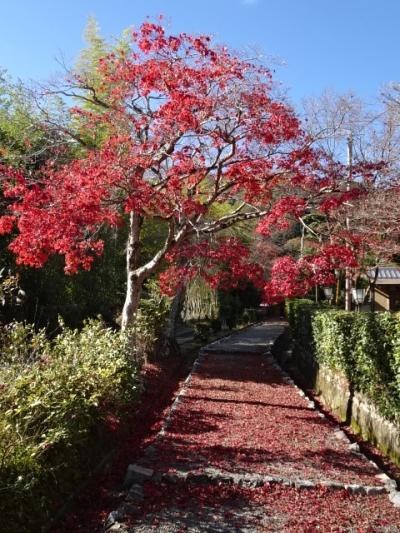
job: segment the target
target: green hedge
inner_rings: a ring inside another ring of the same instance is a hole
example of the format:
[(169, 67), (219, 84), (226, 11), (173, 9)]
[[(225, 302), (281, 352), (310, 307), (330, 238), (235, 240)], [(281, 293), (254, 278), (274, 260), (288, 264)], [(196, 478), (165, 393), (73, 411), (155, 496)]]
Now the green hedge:
[(287, 300), (285, 303), (285, 309), (295, 346), (296, 351), (298, 355), (303, 355), (307, 356), (313, 352), (312, 318), (312, 317), (319, 308), (313, 301), (305, 299), (300, 299), (298, 300)]
[(400, 314), (382, 313), (355, 313), (331, 309), (316, 304), (308, 300), (293, 300), (286, 303), (286, 309), (294, 343), (294, 356), (302, 359), (306, 354), (317, 364), (342, 372), (347, 378), (355, 390), (366, 395), (386, 418), (400, 424)]
[(37, 531), (34, 526), (45, 522), (94, 465), (111, 443), (107, 424), (111, 417), (115, 420), (124, 409), (126, 404), (134, 399), (140, 390), (139, 365), (131, 356), (130, 340), (121, 333), (104, 327), (100, 321), (90, 320), (80, 331), (64, 328), (53, 341), (49, 341), (43, 331), (37, 332), (30, 326), (15, 322), (1, 330), (2, 355), (0, 359), (0, 531)]

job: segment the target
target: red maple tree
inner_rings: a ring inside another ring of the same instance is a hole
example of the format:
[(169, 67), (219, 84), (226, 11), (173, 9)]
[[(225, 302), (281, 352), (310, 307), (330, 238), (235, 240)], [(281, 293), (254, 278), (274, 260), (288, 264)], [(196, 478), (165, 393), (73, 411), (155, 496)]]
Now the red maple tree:
[[(9, 232), (16, 222), (19, 232), (10, 246), (20, 263), (40, 268), (51, 254), (65, 255), (65, 272), (72, 273), (81, 267), (89, 269), (95, 257), (102, 253), (103, 245), (97, 234), (103, 224), (117, 227), (127, 223), (129, 227), (127, 250), (127, 291), (123, 314), (123, 328), (131, 322), (138, 305), (143, 282), (159, 268), (166, 256), (179, 248), (187, 260), (202, 247), (202, 260), (213, 262), (214, 270), (206, 275), (214, 278), (217, 270), (224, 270), (215, 258), (224, 259), (216, 250), (217, 240), (210, 246), (207, 242), (211, 236), (241, 221), (261, 218), (269, 212), (273, 188), (279, 183), (299, 183), (307, 178), (313, 154), (307, 147), (299, 122), (291, 108), (273, 97), (271, 75), (268, 70), (232, 55), (225, 47), (213, 45), (208, 36), (168, 35), (160, 25), (146, 21), (133, 36), (130, 52), (110, 53), (99, 61), (98, 72), (101, 81), (97, 87), (88, 86), (87, 80), (77, 77), (70, 81), (71, 93), (91, 105), (71, 108), (87, 131), (95, 133), (101, 127), (107, 134), (100, 146), (87, 148), (82, 157), (62, 166), (48, 164), (41, 172), (40, 182), (32, 185), (19, 172), (13, 171), (3, 193), (11, 199), (9, 210), (0, 220), (1, 232)], [(168, 234), (163, 244), (150, 261), (139, 265), (142, 225), (145, 218), (162, 219), (168, 227)], [(246, 259), (240, 246), (222, 241), (221, 246), (231, 250), (228, 261), (222, 262), (232, 272), (221, 276), (221, 282), (227, 284), (229, 278), (245, 275)], [(214, 204), (232, 205), (232, 209), (221, 217), (212, 213)], [(252, 277), (259, 272), (252, 266)], [(183, 274), (172, 270), (171, 275)]]
[[(308, 250), (300, 249), (296, 257), (290, 256), (277, 258), (269, 268), (269, 279), (264, 288), (265, 299), (271, 303), (277, 302), (285, 298), (304, 296), (316, 285), (333, 285), (335, 281), (334, 271), (343, 270), (356, 279), (373, 261), (390, 260), (398, 251), (398, 209), (396, 208), (399, 188), (396, 183), (388, 183), (380, 178), (386, 167), (384, 162), (362, 162), (349, 166), (336, 162), (325, 153), (319, 153), (313, 163), (313, 171), (307, 179), (294, 184), (291, 190), (283, 189), (280, 185), (280, 194), (267, 215), (262, 218), (257, 227), (258, 233), (267, 238), (274, 232), (287, 230), (297, 223), (302, 229), (301, 245), (307, 235)], [(391, 211), (390, 215), (385, 213), (390, 205)]]
[[(33, 183), (16, 170), (2, 169), (8, 177), (2, 191), (10, 200), (8, 210), (0, 219), (0, 233), (11, 232), (16, 225), (19, 231), (10, 246), (20, 264), (41, 267), (52, 254), (64, 255), (66, 273), (75, 273), (79, 268), (90, 269), (93, 261), (104, 250), (99, 231), (103, 226), (129, 227), (126, 257), (127, 271), (127, 290), (121, 325), (126, 328), (132, 321), (138, 306), (143, 283), (167, 261), (171, 265), (162, 275), (161, 284), (169, 294), (198, 272), (214, 286), (230, 287), (246, 277), (260, 287), (264, 284), (261, 267), (254, 264), (242, 243), (215, 236), (233, 225), (247, 220), (261, 219), (258, 231), (267, 235), (271, 225), (285, 228), (291, 219), (301, 220), (304, 213), (317, 205), (320, 210), (338, 208), (349, 198), (338, 187), (340, 175), (336, 167), (322, 164), (320, 156), (313, 152), (296, 116), (289, 105), (273, 97), (273, 85), (270, 70), (234, 56), (226, 47), (214, 45), (208, 36), (167, 35), (162, 25), (146, 22), (133, 34), (131, 49), (111, 53), (98, 61), (95, 86), (82, 75), (73, 76), (62, 93), (86, 104), (70, 108), (70, 112), (87, 137), (92, 134), (96, 142), (84, 144), (80, 157), (64, 165), (48, 163), (40, 172), (40, 179)], [(301, 293), (332, 274), (332, 267), (354, 261), (344, 244), (330, 239), (314, 255), (295, 266), (282, 258), (272, 270), (272, 280), (263, 287), (270, 300)], [(167, 228), (167, 237), (152, 258), (141, 263), (142, 230), (145, 219), (161, 220)], [(281, 278), (285, 271), (290, 279), (288, 284)]]

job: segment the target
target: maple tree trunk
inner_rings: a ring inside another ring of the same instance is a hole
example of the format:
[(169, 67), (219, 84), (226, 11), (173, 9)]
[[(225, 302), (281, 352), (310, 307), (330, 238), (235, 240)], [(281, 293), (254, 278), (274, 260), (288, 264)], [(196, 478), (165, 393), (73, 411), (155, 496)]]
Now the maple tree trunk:
[(139, 267), (140, 251), (140, 234), (143, 221), (143, 217), (132, 212), (130, 214), (129, 233), (126, 256), (127, 280), (127, 288), (125, 301), (122, 313), (122, 319), (121, 326), (123, 330), (129, 327), (132, 323), (139, 306), (141, 294), (144, 282), (158, 269), (166, 254), (172, 246), (179, 243), (187, 235), (186, 227), (181, 228), (175, 235), (174, 230), (174, 221), (170, 222), (168, 235), (163, 245), (150, 261)]
[(138, 261), (140, 249), (140, 232), (143, 220), (140, 216), (131, 212), (130, 215), (130, 226), (126, 255), (127, 286), (125, 302), (123, 307), (121, 328), (124, 330), (131, 324), (137, 311), (139, 305), (143, 284), (146, 278), (143, 272), (138, 272)]
[(128, 273), (128, 279), (126, 296), (122, 314), (122, 319), (121, 326), (123, 330), (124, 330), (132, 324), (135, 315), (139, 306), (140, 299), (142, 290), (143, 281), (134, 274), (130, 275)]

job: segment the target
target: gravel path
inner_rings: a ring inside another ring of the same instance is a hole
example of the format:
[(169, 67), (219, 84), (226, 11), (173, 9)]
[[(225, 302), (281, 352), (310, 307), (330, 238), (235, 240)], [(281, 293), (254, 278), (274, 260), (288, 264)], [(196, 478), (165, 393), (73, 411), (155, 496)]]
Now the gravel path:
[[(125, 502), (124, 526), (114, 525), (110, 530), (175, 532), (270, 531), (400, 531), (400, 510), (393, 507), (387, 495), (388, 479), (352, 445), (342, 431), (315, 410), (314, 406), (279, 368), (268, 354), (268, 348), (282, 331), (282, 324), (270, 323), (250, 328), (208, 346), (203, 352), (173, 408), (160, 437), (139, 463), (150, 470), (141, 477), (127, 480), (137, 482)], [(116, 519), (119, 523), (121, 512), (114, 515), (109, 525)]]

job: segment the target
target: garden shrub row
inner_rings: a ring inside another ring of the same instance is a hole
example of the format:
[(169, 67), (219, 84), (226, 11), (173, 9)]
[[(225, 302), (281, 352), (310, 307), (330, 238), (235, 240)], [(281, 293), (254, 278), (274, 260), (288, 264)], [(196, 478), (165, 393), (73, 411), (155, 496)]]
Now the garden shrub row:
[(43, 330), (38, 332), (31, 326), (13, 322), (0, 330), (2, 353), (0, 360), (0, 531), (32, 531), (32, 524), (43, 524), (56, 509), (102, 456), (107, 445), (111, 445), (111, 435), (108, 431), (109, 421), (117, 418), (140, 391), (140, 362), (132, 357), (131, 342), (128, 336), (107, 328), (98, 320), (91, 320), (79, 331), (62, 327), (60, 334), (50, 341)]
[(293, 300), (286, 303), (286, 310), (294, 343), (294, 356), (300, 359), (311, 356), (314, 363), (340, 372), (345, 375), (354, 390), (362, 393), (373, 402), (383, 416), (400, 425), (400, 314), (363, 312), (357, 313), (332, 309), (324, 305), (319, 305), (309, 300)]

